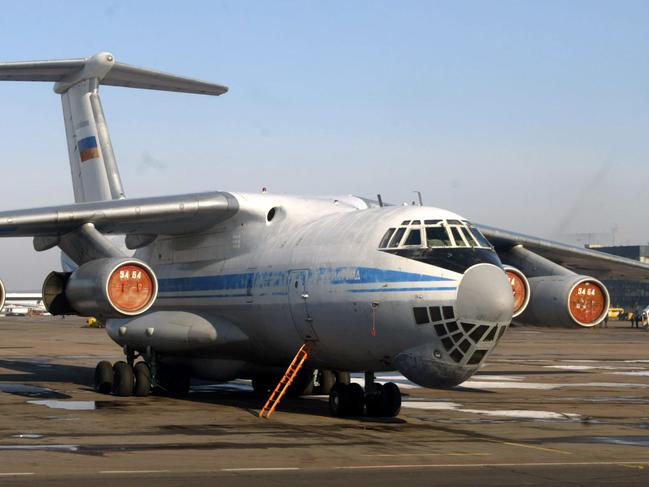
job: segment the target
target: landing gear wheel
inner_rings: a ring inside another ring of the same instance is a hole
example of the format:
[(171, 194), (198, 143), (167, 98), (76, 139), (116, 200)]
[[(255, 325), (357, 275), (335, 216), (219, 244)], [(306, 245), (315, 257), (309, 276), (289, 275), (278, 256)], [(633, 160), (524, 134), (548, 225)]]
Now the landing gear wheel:
[(149, 395), (151, 388), (152, 382), (151, 373), (148, 365), (144, 362), (139, 362), (133, 367), (135, 381), (135, 385), (133, 393), (136, 396), (143, 397)]
[(113, 369), (113, 384), (112, 391), (114, 395), (121, 396), (131, 396), (133, 392), (134, 380), (133, 368), (125, 362), (121, 361), (114, 364)]
[[(301, 369), (298, 373), (293, 382), (287, 391), (287, 396), (292, 397), (296, 397), (313, 394), (314, 385), (314, 373), (313, 369)], [(278, 381), (272, 385), (273, 390), (277, 384)]]
[(336, 382), (336, 376), (334, 372), (330, 370), (319, 370), (318, 373), (318, 378), (319, 386), (316, 393), (324, 395), (329, 395), (333, 386)]
[(379, 383), (374, 383), (373, 388), (374, 388), (373, 393), (366, 395), (365, 399), (367, 412), (367, 416), (377, 417), (382, 415), (382, 407), (383, 385)]
[(355, 417), (362, 416), (364, 411), (365, 405), (365, 397), (363, 389), (358, 383), (353, 383), (346, 386), (347, 388), (348, 399), (346, 415), (348, 416)]
[(348, 401), (349, 397), (347, 384), (336, 383), (332, 388), (329, 395), (329, 408), (332, 415), (338, 417), (345, 416), (348, 408)]
[(399, 414), (401, 406), (401, 393), (397, 385), (389, 381), (382, 387), (381, 404), (382, 415), (389, 417), (394, 417)]
[(111, 363), (107, 361), (102, 361), (97, 364), (95, 369), (94, 380), (94, 387), (97, 392), (104, 394), (108, 394), (111, 392), (113, 384), (113, 369)]

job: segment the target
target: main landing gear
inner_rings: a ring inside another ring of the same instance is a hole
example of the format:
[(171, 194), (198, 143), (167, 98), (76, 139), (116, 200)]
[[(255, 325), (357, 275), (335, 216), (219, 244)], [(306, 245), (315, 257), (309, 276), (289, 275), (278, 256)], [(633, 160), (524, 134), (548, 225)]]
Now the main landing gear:
[(365, 410), (368, 416), (379, 417), (394, 417), (399, 414), (401, 406), (401, 392), (396, 384), (389, 382), (384, 385), (374, 382), (374, 374), (370, 372), (365, 372), (365, 389), (357, 383), (346, 384), (337, 383), (333, 386), (329, 395), (329, 407), (332, 415), (341, 417), (346, 416), (353, 417), (362, 416)]
[(190, 371), (184, 367), (158, 363), (154, 351), (149, 351), (142, 356), (143, 361), (135, 362), (138, 357), (133, 350), (125, 349), (127, 361), (119, 361), (112, 365), (107, 361), (102, 361), (98, 363), (95, 369), (94, 385), (97, 392), (119, 396), (148, 396), (152, 391), (174, 396), (183, 396), (188, 394), (191, 380)]

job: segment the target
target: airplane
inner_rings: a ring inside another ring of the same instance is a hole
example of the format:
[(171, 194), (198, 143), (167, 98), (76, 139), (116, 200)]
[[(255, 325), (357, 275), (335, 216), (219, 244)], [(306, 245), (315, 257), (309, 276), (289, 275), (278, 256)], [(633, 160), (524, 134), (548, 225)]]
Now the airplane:
[[(309, 344), (308, 359), (291, 386), (297, 395), (316, 391), (329, 396), (329, 408), (333, 416), (398, 416), (402, 396), (396, 383), (375, 381), (376, 372), (397, 371), (422, 387), (443, 388), (459, 385), (479, 369), (513, 321), (539, 326), (592, 327), (604, 319), (610, 303), (608, 292), (598, 277), (649, 278), (648, 264), (470, 222), (452, 211), (426, 206), (393, 206), (359, 196), (311, 197), (221, 191), (145, 198), (126, 198), (98, 92), (100, 85), (171, 91), (217, 96), (229, 91), (225, 86), (120, 63), (111, 53), (102, 52), (90, 57), (64, 60), (0, 63), (0, 80), (54, 82), (54, 91), (61, 96), (75, 203), (65, 205), (0, 212), (0, 237), (32, 237), (36, 252), (58, 247), (74, 266), (63, 271), (53, 271), (44, 279), (43, 298), (51, 314), (93, 315), (106, 320), (107, 333), (124, 351), (125, 359), (114, 364), (102, 360), (95, 369), (95, 386), (98, 392), (127, 396), (148, 396), (154, 387), (173, 395), (188, 394), (191, 377), (219, 382), (251, 378), (254, 390), (268, 395), (302, 345)], [(365, 373), (365, 386), (349, 382), (349, 371)], [(121, 234), (132, 256), (108, 239)]]
[(37, 292), (21, 292), (7, 293), (4, 284), (0, 280), (0, 312), (8, 316), (25, 316), (32, 312), (43, 315), (46, 311), (43, 301), (42, 294)]

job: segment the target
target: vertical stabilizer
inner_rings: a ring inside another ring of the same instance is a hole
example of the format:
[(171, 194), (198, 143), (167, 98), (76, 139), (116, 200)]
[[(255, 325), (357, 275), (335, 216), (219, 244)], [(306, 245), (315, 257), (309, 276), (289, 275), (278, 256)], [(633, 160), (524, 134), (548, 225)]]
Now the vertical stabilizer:
[(17, 81), (46, 81), (55, 82), (54, 91), (61, 95), (75, 201), (80, 202), (100, 201), (125, 198), (124, 192), (108, 131), (98, 90), (100, 84), (115, 86), (211, 95), (221, 95), (228, 91), (227, 87), (220, 85), (116, 62), (112, 53), (103, 52), (87, 58), (61, 60), (0, 63), (0, 80)]
[(99, 201), (124, 198), (124, 192), (115, 159), (98, 91), (99, 83), (115, 64), (114, 57), (109, 53), (99, 53), (86, 61), (82, 69), (65, 76), (55, 84), (54, 90), (61, 95), (74, 193), (76, 202)]

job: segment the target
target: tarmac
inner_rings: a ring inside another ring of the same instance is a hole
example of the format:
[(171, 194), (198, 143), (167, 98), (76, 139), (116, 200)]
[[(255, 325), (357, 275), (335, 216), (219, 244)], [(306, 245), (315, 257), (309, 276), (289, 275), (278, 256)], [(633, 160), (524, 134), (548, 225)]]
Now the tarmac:
[(0, 485), (155, 485), (161, 486), (197, 484), (310, 486), (457, 485), (514, 486), (541, 485), (649, 485), (649, 331), (631, 328), (628, 322), (609, 322), (609, 328), (577, 329), (511, 328), (478, 374), (459, 387), (448, 390), (421, 389), (398, 374), (379, 374), (379, 380), (393, 380), (402, 388), (404, 403), (398, 419), (330, 418), (326, 396), (284, 400), (269, 420), (256, 416), (264, 401), (253, 394), (248, 381), (220, 384), (194, 383), (189, 397), (180, 399), (159, 396), (122, 398), (95, 393), (92, 387), (94, 367), (99, 360), (121, 360), (121, 351), (101, 329), (87, 328), (81, 319), (42, 317), (0, 318)]

